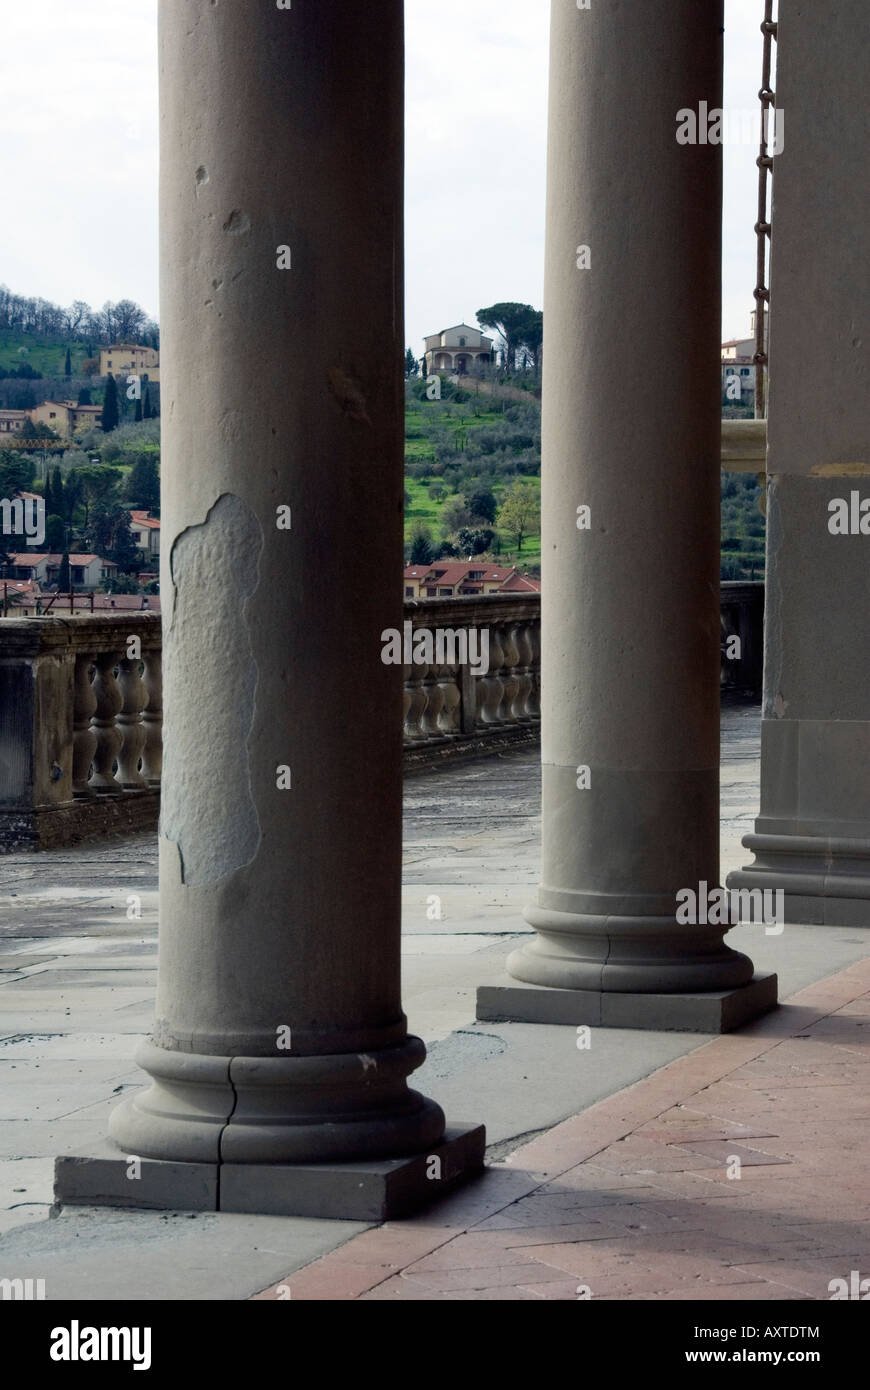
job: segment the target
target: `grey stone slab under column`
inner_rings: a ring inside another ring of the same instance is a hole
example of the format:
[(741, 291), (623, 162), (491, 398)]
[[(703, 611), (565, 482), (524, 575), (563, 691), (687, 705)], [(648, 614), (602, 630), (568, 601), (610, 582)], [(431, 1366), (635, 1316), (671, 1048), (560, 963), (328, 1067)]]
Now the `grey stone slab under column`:
[[(277, 1209), (265, 1165), (281, 1165), (282, 1210), (312, 1212), (305, 1165), (336, 1164), (336, 1189), (321, 1208), (335, 1217), (352, 1187), (339, 1165), (435, 1156), (452, 1177), (480, 1166), (483, 1144), (453, 1135), (445, 1150), (443, 1112), (406, 1083), (426, 1054), (421, 1040), (408, 1036), (400, 995), (402, 670), (381, 661), (383, 629), (402, 627), (403, 427), (403, 5), (383, 0), (375, 17), (355, 0), (260, 6), (164, 0), (160, 7), (161, 119), (161, 287), (163, 428), (164, 766), (160, 854), (160, 960), (154, 1032), (139, 1057), (153, 1084), (114, 1112), (108, 1130), (121, 1155), (178, 1164), (231, 1169), (234, 1210)], [(67, 1161), (58, 1172), (59, 1200), (82, 1200), (82, 1166)], [(366, 583), (344, 586), (335, 566), (364, 544)], [(436, 1163), (416, 1185), (416, 1200), (435, 1197), (441, 1185)], [(172, 1172), (165, 1168), (158, 1187), (169, 1204)]]
[[(682, 924), (676, 917), (679, 890), (718, 884), (720, 617), (719, 607), (721, 146), (678, 143), (679, 112), (721, 107), (723, 4), (683, 0), (633, 6), (554, 0), (552, 9), (542, 463), (542, 641), (543, 879), (536, 906), (526, 911), (537, 936), (509, 957), (508, 974), (527, 984), (600, 996), (597, 1019), (618, 1026), (663, 1027), (671, 996), (748, 990), (758, 1012), (772, 1005), (773, 983), (753, 984), (753, 963), (723, 943), (727, 926)], [(480, 998), (482, 1016), (548, 1021), (565, 1003), (513, 984)], [(719, 1028), (729, 1011), (712, 1001), (698, 1026)], [(665, 361), (676, 390), (664, 390), (655, 363)]]
[[(777, 105), (784, 113), (785, 146), (775, 160), (771, 274), (767, 591), (760, 815), (743, 844), (755, 854), (754, 864), (729, 876), (729, 887), (783, 890), (786, 921), (870, 927), (870, 273), (870, 192), (868, 184), (867, 56), (870, 47), (870, 10), (864, 0), (843, 0), (823, 13), (803, 0), (780, 0)], [(812, 333), (814, 367), (809, 378), (805, 348), (807, 325)]]

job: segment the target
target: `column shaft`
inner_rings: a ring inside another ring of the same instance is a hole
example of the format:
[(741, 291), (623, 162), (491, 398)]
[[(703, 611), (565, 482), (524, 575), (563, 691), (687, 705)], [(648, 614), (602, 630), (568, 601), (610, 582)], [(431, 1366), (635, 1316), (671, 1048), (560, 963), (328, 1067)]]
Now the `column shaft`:
[(708, 143), (678, 144), (679, 111), (722, 106), (722, 0), (669, 0), (656, 6), (596, 4), (587, 12), (570, 0), (553, 3), (544, 362), (543, 470), (543, 879), (537, 906), (527, 914), (538, 936), (509, 959), (510, 974), (531, 983), (583, 990), (657, 992), (726, 989), (751, 979), (752, 962), (724, 946), (722, 926), (682, 925), (676, 921), (677, 891), (718, 884), (718, 719), (720, 652), (719, 584), (721, 147)]
[[(408, 1037), (400, 997), (401, 765), (402, 669), (381, 663), (382, 629), (403, 625), (399, 574), (403, 510), (403, 44), (401, 0), (381, 0), (375, 17), (355, 0), (287, 6), (164, 1), (161, 5), (163, 504), (162, 588), (165, 618), (165, 718), (160, 870), (160, 962), (155, 1031), (142, 1059), (155, 1084), (113, 1116), (111, 1134), (132, 1153), (185, 1160), (300, 1161), (414, 1153), (441, 1138), (440, 1108), (407, 1089), (406, 1077), (424, 1059), (423, 1043)], [(343, 582), (342, 566), (365, 553), (365, 582)]]
[[(844, 0), (822, 12), (797, 0), (780, 0), (777, 105), (784, 113), (784, 148), (775, 160), (771, 271), (767, 588), (760, 816), (744, 844), (756, 854), (753, 866), (729, 876), (729, 886), (783, 890), (787, 921), (842, 925), (870, 925), (870, 410), (870, 196), (868, 192), (867, 55), (870, 44), (870, 12), (864, 0)], [(806, 326), (812, 330), (812, 368), (806, 355)]]

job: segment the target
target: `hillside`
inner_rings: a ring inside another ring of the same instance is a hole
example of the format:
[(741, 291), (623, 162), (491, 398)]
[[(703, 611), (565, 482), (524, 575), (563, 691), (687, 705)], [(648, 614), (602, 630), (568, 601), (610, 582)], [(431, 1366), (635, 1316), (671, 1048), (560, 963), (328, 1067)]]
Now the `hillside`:
[[(513, 483), (526, 482), (540, 500), (540, 402), (532, 390), (490, 382), (468, 382), (468, 390), (443, 382), (441, 401), (428, 401), (424, 384), (418, 380), (406, 382), (405, 433), (405, 538), (408, 549), (416, 532), (425, 527), (437, 557), (443, 540), (451, 540), (459, 553), (457, 519), (470, 495), (489, 492), (499, 508)], [(761, 579), (764, 575), (765, 521), (758, 504), (761, 489), (754, 475), (722, 473), (722, 579)], [(494, 542), (484, 553), (504, 563), (517, 563), (524, 567), (539, 567), (541, 551), (538, 516), (520, 550), (504, 526), (480, 518), (476, 524), (495, 530)], [(462, 524), (474, 527), (473, 519)]]
[(84, 376), (83, 365), (89, 354), (88, 347), (94, 347), (94, 355), (99, 355), (99, 346), (79, 340), (70, 341), (64, 337), (48, 338), (32, 333), (0, 328), (0, 367), (12, 372), (26, 364), (45, 377), (64, 377), (66, 350), (70, 348), (72, 372), (73, 376)]

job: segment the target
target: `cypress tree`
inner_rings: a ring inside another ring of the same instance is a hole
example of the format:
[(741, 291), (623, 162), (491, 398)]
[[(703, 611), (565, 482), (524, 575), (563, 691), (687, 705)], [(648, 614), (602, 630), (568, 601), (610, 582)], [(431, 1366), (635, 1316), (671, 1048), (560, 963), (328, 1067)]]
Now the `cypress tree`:
[(65, 519), (63, 474), (60, 467), (56, 466), (51, 472), (52, 476), (52, 501), (53, 505), (51, 509), (47, 508), (47, 513), (52, 513)]
[(119, 407), (117, 387), (113, 375), (108, 375), (106, 384), (101, 421), (104, 433), (108, 433), (117, 428), (119, 421)]
[(69, 554), (65, 549), (62, 558), (58, 578), (58, 588), (60, 593), (68, 593), (71, 589)]
[(71, 360), (70, 349), (67, 347), (65, 361), (65, 371), (64, 373), (67, 378), (71, 377)]
[(146, 383), (142, 406), (142, 418), (147, 419), (153, 418), (150, 394), (150, 386)]
[(134, 418), (135, 422), (140, 422), (143, 418), (143, 406), (141, 397), (136, 399), (135, 405)]

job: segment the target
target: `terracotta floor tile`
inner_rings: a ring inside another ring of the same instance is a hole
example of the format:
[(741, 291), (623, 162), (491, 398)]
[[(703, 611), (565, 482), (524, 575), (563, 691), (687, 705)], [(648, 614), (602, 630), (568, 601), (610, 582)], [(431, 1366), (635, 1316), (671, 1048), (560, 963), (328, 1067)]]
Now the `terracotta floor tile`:
[[(578, 1301), (577, 1285), (608, 1301), (731, 1301), (828, 1299), (831, 1279), (870, 1275), (870, 958), (794, 995), (785, 1006), (739, 1033), (717, 1038), (519, 1148), (507, 1162), (422, 1216), (367, 1232), (285, 1281), (296, 1299)], [(740, 1178), (729, 1178), (726, 1165), (731, 1154), (741, 1158)], [(260, 1298), (278, 1297), (275, 1286)]]

